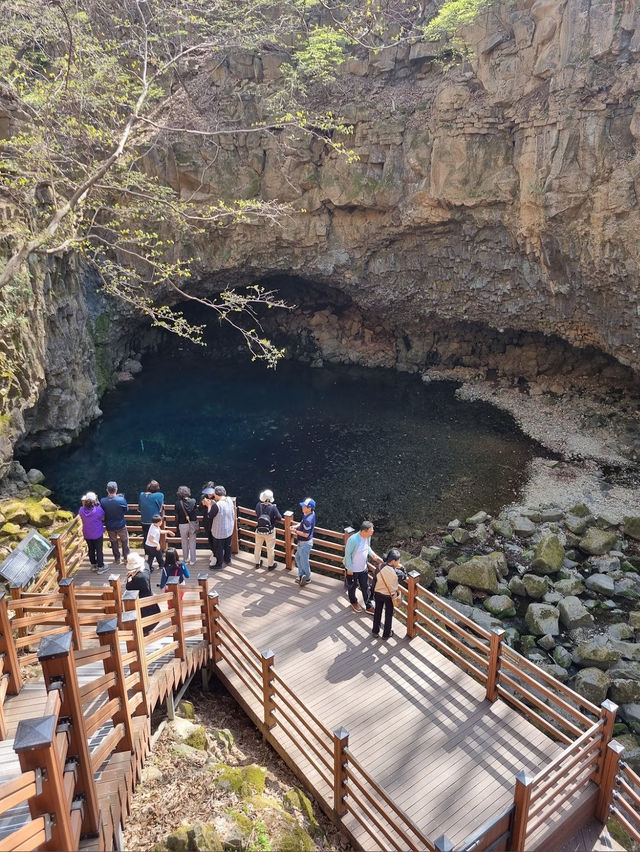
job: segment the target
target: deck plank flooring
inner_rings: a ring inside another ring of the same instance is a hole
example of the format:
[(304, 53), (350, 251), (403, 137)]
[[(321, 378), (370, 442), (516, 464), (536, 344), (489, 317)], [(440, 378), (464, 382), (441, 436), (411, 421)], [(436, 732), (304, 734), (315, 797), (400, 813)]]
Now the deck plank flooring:
[[(344, 726), (350, 733), (349, 748), (362, 765), (432, 840), (444, 833), (457, 845), (488, 818), (512, 804), (515, 774), (521, 770), (534, 774), (560, 751), (560, 747), (501, 700), (491, 703), (484, 700), (484, 688), (419, 636), (408, 643), (402, 623), (395, 618), (395, 636), (386, 641), (371, 635), (372, 616), (351, 611), (339, 580), (314, 574), (311, 583), (301, 590), (295, 582), (295, 574), (280, 567), (274, 572), (254, 568), (251, 553), (234, 555), (233, 565), (221, 571), (208, 571), (205, 555), (199, 555), (199, 566), (192, 570), (188, 586), (196, 586), (198, 574), (205, 572), (212, 578), (211, 588), (219, 593), (220, 609), (259, 651), (273, 649), (275, 670), (329, 731)], [(34, 684), (4, 702), (10, 726), (39, 703)], [(108, 584), (108, 573), (99, 576), (83, 568), (76, 575), (76, 586)], [(366, 850), (372, 848), (370, 839), (353, 823), (353, 831)], [(124, 580), (125, 568), (115, 566), (112, 571)], [(154, 587), (159, 574), (151, 575)]]

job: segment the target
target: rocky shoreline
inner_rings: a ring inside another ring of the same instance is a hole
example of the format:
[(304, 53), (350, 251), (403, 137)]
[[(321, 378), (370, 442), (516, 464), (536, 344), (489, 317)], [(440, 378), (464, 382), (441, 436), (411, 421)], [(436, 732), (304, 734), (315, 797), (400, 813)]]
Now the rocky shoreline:
[(463, 520), (453, 519), (440, 536), (430, 536), (430, 543), (422, 546), (419, 554), (405, 552), (405, 569), (420, 571), (421, 583), (452, 602), (459, 611), (485, 628), (504, 627), (506, 643), (598, 706), (608, 697), (619, 706), (615, 735), (627, 749), (626, 760), (640, 767), (640, 516), (628, 514), (620, 522), (603, 511), (597, 514), (582, 501), (568, 507), (519, 505), (506, 508), (494, 519), (482, 510)]

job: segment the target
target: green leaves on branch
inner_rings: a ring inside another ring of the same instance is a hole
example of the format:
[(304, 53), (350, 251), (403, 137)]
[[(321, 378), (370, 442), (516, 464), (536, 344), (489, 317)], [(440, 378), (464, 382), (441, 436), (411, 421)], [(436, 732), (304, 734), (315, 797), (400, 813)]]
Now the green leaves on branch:
[(462, 56), (468, 53), (469, 48), (460, 34), (463, 28), (472, 25), (481, 14), (493, 5), (493, 0), (446, 0), (437, 13), (423, 28), (423, 35), (427, 40), (436, 41), (443, 39), (449, 42), (449, 47)]

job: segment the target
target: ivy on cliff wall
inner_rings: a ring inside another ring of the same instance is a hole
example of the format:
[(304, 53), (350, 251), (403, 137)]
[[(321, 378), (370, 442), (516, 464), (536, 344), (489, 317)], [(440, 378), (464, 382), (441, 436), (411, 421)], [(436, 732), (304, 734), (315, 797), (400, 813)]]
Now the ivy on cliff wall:
[(183, 133), (209, 140), (242, 132), (256, 132), (257, 127), (240, 127), (232, 115), (221, 114), (214, 128), (195, 112), (182, 127), (170, 127), (164, 120), (175, 92), (188, 95), (196, 69), (227, 62), (232, 52), (285, 52), (287, 59), (284, 80), (265, 103), (260, 129), (277, 134), (292, 126), (316, 136), (329, 150), (342, 150), (337, 134), (346, 129), (331, 115), (311, 115), (301, 102), (312, 84), (322, 83), (335, 73), (350, 46), (369, 48), (409, 38), (422, 19), (420, 5), (409, 0), (338, 2), (299, 0), (238, 2), (233, 0), (14, 0), (4, 0), (0, 22), (0, 96), (11, 102), (13, 121), (4, 142), (0, 172), (5, 193), (19, 214), (12, 219), (8, 260), (0, 272), (0, 291), (13, 283), (29, 255), (79, 252), (95, 268), (106, 290), (149, 316), (154, 323), (197, 341), (201, 331), (169, 306), (184, 298), (196, 300), (238, 329), (255, 356), (273, 363), (281, 353), (262, 335), (256, 311), (263, 305), (286, 307), (276, 294), (261, 287), (227, 290), (212, 300), (189, 288), (190, 260), (179, 255), (175, 246), (239, 221), (278, 223), (284, 206), (257, 198), (203, 205), (188, 194), (180, 195), (145, 171), (144, 161), (172, 138)]

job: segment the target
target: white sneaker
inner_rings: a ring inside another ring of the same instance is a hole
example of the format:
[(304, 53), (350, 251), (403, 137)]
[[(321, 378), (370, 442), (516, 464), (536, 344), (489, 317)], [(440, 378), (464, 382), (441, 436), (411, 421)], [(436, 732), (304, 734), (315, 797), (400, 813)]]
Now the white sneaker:
[(212, 555), (209, 560), (209, 566), (210, 568), (214, 566), (216, 560), (215, 559)]

